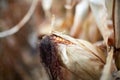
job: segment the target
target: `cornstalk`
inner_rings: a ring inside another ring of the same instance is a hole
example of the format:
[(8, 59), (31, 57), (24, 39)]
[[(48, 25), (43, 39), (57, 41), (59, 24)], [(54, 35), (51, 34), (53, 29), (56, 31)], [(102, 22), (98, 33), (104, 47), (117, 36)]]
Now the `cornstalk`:
[(115, 62), (118, 70), (120, 70), (120, 0), (114, 0), (114, 6), (113, 19), (114, 27), (115, 41)]

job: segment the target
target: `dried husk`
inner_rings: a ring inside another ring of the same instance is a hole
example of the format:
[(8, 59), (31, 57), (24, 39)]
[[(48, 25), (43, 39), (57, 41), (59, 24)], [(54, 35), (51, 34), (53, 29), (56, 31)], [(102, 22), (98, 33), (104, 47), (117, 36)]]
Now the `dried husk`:
[(70, 35), (77, 38), (78, 37), (79, 37), (80, 32), (81, 34), (81, 28), (82, 30), (83, 23), (89, 11), (89, 4), (88, 0), (83, 0), (76, 5), (75, 13), (74, 22), (70, 32)]
[[(71, 78), (70, 80), (99, 80), (101, 75), (102, 70), (105, 63), (105, 58), (106, 58), (104, 53), (101, 50), (94, 46), (90, 43), (86, 41), (82, 40), (75, 39), (66, 35), (65, 35), (61, 33), (55, 33), (57, 32), (51, 34), (46, 37), (43, 38), (44, 40), (47, 39), (48, 36), (51, 37), (52, 38), (51, 41), (53, 42), (55, 49), (56, 47), (57, 52), (58, 53), (56, 53), (58, 57), (56, 58), (59, 59), (62, 64), (63, 65), (59, 65), (65, 68), (66, 70), (70, 71), (72, 75), (70, 76)], [(60, 80), (67, 80), (69, 79), (62, 79), (59, 77)], [(46, 43), (42, 43), (44, 46), (44, 44), (46, 45), (47, 43), (46, 41)], [(51, 52), (49, 51), (53, 49), (51, 49), (46, 51), (49, 52)], [(40, 54), (46, 54), (44, 53), (40, 52), (42, 53)], [(49, 40), (47, 40), (48, 42), (49, 44)], [(48, 56), (47, 54), (46, 56)], [(64, 75), (63, 77), (65, 77)]]
[(110, 8), (109, 10), (107, 6), (106, 8), (105, 0), (90, 0), (90, 6), (92, 10), (92, 12), (96, 21), (98, 27), (103, 37), (104, 41), (107, 46), (113, 46), (114, 44), (114, 34), (113, 27), (113, 23), (111, 19), (112, 18), (111, 13), (110, 9), (111, 10)]
[(115, 71), (115, 66), (113, 58), (113, 48), (111, 48), (110, 52), (108, 54), (105, 66), (104, 67), (102, 75), (100, 80), (113, 80), (113, 76), (112, 75), (113, 71)]
[[(89, 41), (92, 43), (94, 43), (98, 41), (102, 40), (102, 37), (99, 30), (98, 29), (97, 24), (96, 26), (95, 20), (91, 12), (89, 14), (83, 23), (82, 28), (82, 30), (80, 34), (79, 33), (79, 38), (82, 39)], [(94, 36), (94, 37), (93, 38), (93, 36)]]

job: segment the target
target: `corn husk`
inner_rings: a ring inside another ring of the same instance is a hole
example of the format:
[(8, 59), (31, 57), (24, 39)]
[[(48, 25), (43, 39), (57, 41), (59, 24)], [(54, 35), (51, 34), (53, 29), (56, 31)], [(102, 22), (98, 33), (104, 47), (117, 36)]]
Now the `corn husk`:
[[(113, 80), (112, 74), (115, 69), (113, 66), (114, 65), (113, 60), (113, 47), (110, 52), (108, 54), (106, 63), (103, 70), (103, 73), (100, 80)], [(113, 68), (114, 68), (114, 69), (113, 70)]]
[[(72, 38), (73, 37), (70, 37), (61, 33), (55, 33), (57, 32), (53, 33), (43, 38), (44, 41), (47, 41), (41, 44), (44, 45), (45, 45), (50, 48), (50, 49), (50, 50), (47, 50), (48, 55), (49, 54), (49, 53), (52, 49), (51, 48), (52, 48), (56, 47), (57, 53), (54, 49), (54, 51), (53, 53), (56, 54), (54, 53), (55, 51), (58, 56), (59, 56), (58, 58), (62, 64), (60, 66), (64, 67), (65, 69), (69, 71), (72, 75), (70, 77), (72, 78), (69, 80), (99, 80), (101, 75), (102, 70), (105, 63), (105, 55), (101, 50), (94, 46), (90, 43), (86, 41)], [(49, 37), (51, 38), (50, 40), (52, 42), (49, 42), (49, 40), (46, 39)], [(54, 43), (54, 47), (50, 47), (48, 46), (53, 45)], [(46, 54), (46, 53), (42, 53), (41, 51), (41, 54)], [(45, 48), (41, 50), (47, 49), (48, 48)], [(47, 55), (44, 55), (44, 57), (47, 56)], [(58, 78), (61, 80), (61, 77)], [(63, 80), (67, 80), (69, 79), (65, 79)], [(53, 44), (51, 44), (48, 43), (52, 43)], [(53, 68), (55, 67), (53, 66), (52, 66)], [(49, 45), (48, 45), (46, 44), (50, 44)], [(64, 77), (66, 76), (61, 76)], [(51, 64), (53, 64), (52, 62)], [(47, 63), (46, 65), (48, 65)]]

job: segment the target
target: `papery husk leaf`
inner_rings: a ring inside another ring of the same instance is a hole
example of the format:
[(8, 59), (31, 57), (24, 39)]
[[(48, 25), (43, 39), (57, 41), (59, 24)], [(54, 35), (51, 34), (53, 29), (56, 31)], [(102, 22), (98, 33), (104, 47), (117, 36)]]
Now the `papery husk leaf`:
[(105, 63), (105, 54), (100, 50), (96, 47), (94, 46), (90, 43), (86, 41), (82, 40), (78, 40), (70, 37), (66, 35), (64, 35), (60, 33), (53, 33), (56, 35), (62, 38), (71, 42), (73, 44), (68, 44), (56, 43), (58, 44), (57, 49), (58, 47), (58, 52), (64, 65), (69, 71), (73, 73), (73, 76), (76, 76), (77, 79), (71, 79), (74, 80), (80, 80), (78, 79), (85, 80), (99, 80), (100, 76), (101, 76), (101, 72)]
[[(70, 45), (72, 46), (67, 46), (67, 51), (66, 51), (68, 55), (69, 59), (69, 63), (66, 64), (66, 66), (67, 68), (81, 79), (84, 80), (89, 80), (87, 79), (92, 80), (98, 80), (101, 74), (102, 68), (104, 64), (104, 63), (101, 62), (98, 58), (99, 57), (95, 57), (95, 55), (86, 50), (86, 51), (80, 47), (75, 45)], [(87, 77), (84, 77), (85, 76)]]
[(56, 36), (62, 37), (62, 38), (71, 42), (80, 46), (86, 47), (87, 48), (97, 55), (98, 56), (105, 62), (105, 57), (102, 51), (96, 47), (92, 45), (92, 44), (87, 41), (79, 39), (75, 39), (67, 35), (65, 35), (62, 33), (57, 32), (53, 32), (53, 34), (58, 35)]
[(90, 0), (90, 6), (92, 10), (92, 12), (94, 16), (99, 29), (101, 33), (106, 44), (107, 45), (111, 45), (109, 46), (114, 45), (114, 39), (113, 30), (111, 16), (108, 15), (107, 9), (105, 4), (105, 0)]
[(70, 32), (70, 35), (74, 37), (79, 37), (79, 35), (81, 31), (83, 23), (83, 22), (85, 19), (89, 11), (89, 4), (88, 0), (83, 0), (76, 5), (75, 13), (74, 22)]
[(116, 70), (111, 68), (114, 68), (113, 57), (113, 49), (111, 49), (111, 50), (108, 54), (105, 66), (104, 67), (102, 75), (100, 80), (113, 80), (112, 74), (113, 70)]
[[(82, 39), (89, 41), (92, 43), (94, 43), (98, 41), (102, 38), (97, 26), (94, 18), (91, 12), (89, 14), (83, 22), (82, 25), (81, 29), (82, 28), (80, 33), (76, 35), (79, 35), (79, 38)], [(94, 36), (94, 37), (93, 38), (93, 36)]]

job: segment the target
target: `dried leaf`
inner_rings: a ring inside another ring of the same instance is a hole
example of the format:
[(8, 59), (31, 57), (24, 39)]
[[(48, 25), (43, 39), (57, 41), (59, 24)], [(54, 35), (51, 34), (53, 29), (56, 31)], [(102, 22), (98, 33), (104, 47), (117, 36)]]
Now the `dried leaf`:
[(109, 18), (107, 10), (105, 3), (105, 0), (90, 0), (90, 5), (94, 16), (96, 20), (96, 22), (101, 33), (106, 44), (107, 45), (111, 45), (109, 46), (114, 45), (114, 37), (113, 32), (112, 21), (110, 20), (111, 18), (111, 15), (110, 18)]
[[(112, 72), (113, 69), (112, 69), (114, 65), (113, 60), (113, 47), (110, 52), (108, 54), (106, 63), (103, 70), (103, 73), (100, 80), (113, 80), (112, 74), (113, 70)], [(115, 70), (115, 69), (114, 68), (114, 70)]]
[[(84, 21), (82, 26), (82, 30), (80, 34), (79, 33), (79, 38), (82, 39), (89, 41), (92, 43), (94, 43), (102, 39), (102, 37), (95, 22), (95, 20), (91, 12), (90, 12), (86, 19)], [(94, 36), (94, 37), (93, 38), (93, 36)]]
[(78, 37), (80, 33), (82, 28), (81, 27), (83, 23), (83, 22), (85, 19), (89, 11), (89, 2), (86, 0), (82, 0), (82, 1), (78, 3), (80, 4), (77, 4), (75, 11), (75, 16), (73, 25), (70, 32), (70, 35), (74, 37)]

